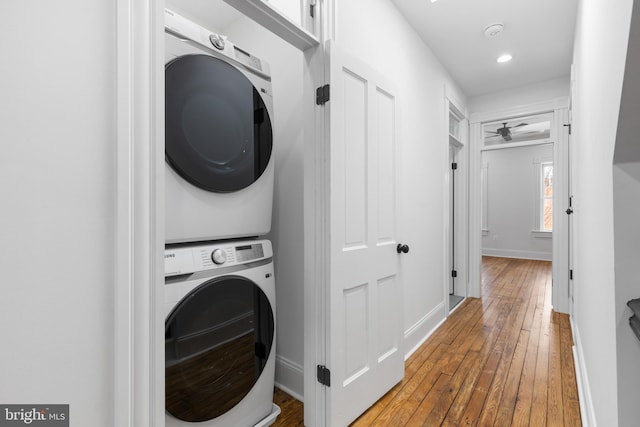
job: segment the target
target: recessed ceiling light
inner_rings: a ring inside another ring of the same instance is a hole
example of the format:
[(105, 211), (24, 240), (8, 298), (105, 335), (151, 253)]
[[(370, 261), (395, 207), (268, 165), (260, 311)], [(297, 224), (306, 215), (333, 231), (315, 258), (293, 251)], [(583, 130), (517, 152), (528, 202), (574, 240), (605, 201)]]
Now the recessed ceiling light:
[(431, 3), (433, 3), (437, 1), (438, 0), (431, 0)]
[(503, 63), (508, 62), (512, 59), (512, 56), (509, 54), (504, 54), (497, 58), (497, 62), (499, 63)]

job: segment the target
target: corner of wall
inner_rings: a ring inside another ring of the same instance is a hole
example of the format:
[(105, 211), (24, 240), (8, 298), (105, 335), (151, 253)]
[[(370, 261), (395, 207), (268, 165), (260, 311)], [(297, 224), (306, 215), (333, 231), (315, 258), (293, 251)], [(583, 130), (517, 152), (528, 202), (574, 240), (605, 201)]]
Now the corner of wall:
[(303, 402), (304, 400), (304, 368), (296, 363), (285, 358), (280, 355), (276, 355), (275, 380), (275, 385), (296, 399)]
[(407, 360), (435, 331), (446, 319), (444, 300), (412, 326), (404, 332), (404, 341), (405, 349), (410, 349), (405, 352), (405, 360)]

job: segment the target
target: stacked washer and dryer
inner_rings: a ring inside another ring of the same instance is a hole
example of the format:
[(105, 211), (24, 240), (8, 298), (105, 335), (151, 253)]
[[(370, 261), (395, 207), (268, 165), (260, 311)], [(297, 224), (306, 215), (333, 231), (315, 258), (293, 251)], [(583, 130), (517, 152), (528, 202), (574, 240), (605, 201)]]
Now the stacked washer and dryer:
[(165, 318), (165, 402), (167, 427), (203, 426), (208, 427), (238, 427), (269, 426), (281, 411), (272, 401), (275, 370), (275, 284), (271, 241), (259, 238), (271, 231), (274, 173), (272, 123), (273, 105), (269, 64), (219, 36), (169, 10), (165, 10), (165, 127), (166, 177)]

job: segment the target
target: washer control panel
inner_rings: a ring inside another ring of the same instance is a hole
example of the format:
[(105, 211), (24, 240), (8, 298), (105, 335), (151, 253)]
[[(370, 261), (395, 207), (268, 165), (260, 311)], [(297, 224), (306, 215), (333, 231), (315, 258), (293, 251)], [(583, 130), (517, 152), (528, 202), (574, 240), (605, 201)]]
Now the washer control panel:
[(192, 246), (184, 246), (166, 247), (165, 252), (165, 277), (189, 274), (218, 268), (235, 266), (270, 258), (273, 256), (273, 252), (271, 242), (267, 240), (256, 240), (254, 241), (232, 242)]

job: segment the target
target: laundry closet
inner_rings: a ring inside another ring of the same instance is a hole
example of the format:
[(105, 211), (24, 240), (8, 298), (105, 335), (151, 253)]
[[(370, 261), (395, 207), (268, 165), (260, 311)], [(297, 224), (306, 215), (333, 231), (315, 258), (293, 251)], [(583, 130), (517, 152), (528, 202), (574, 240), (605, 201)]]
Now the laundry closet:
[(166, 1), (165, 20), (165, 134), (166, 156), (165, 179), (165, 312), (167, 317), (165, 336), (166, 426), (186, 426), (195, 421), (213, 426), (236, 425), (270, 426), (281, 410), (271, 402), (274, 380), (288, 392), (302, 400), (303, 376), (303, 192), (303, 113), (302, 104), (303, 53), (222, 1)]

